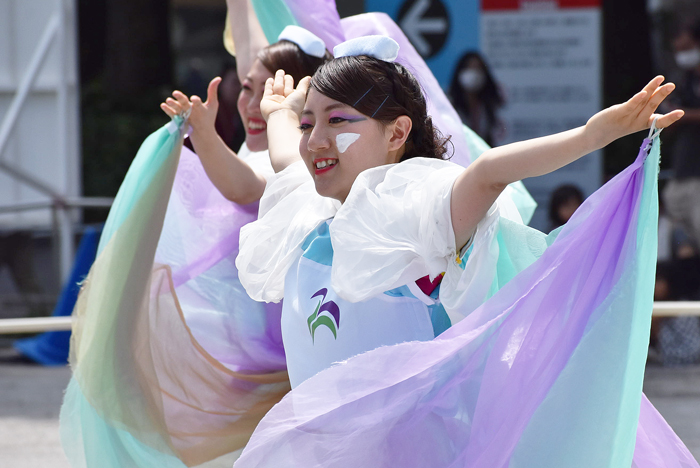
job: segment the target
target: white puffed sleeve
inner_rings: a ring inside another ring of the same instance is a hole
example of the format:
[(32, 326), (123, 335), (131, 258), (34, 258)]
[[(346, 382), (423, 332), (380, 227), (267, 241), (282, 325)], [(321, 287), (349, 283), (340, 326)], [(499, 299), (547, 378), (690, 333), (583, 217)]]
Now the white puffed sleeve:
[(449, 259), (455, 257), (455, 240), (451, 221), (450, 200), (453, 182), (465, 168), (446, 161), (423, 158), (415, 158), (398, 164), (376, 167), (360, 174), (353, 185), (349, 195), (330, 226), (334, 255), (332, 270), (332, 288), (342, 297), (353, 302), (358, 302), (399, 286), (410, 283), (428, 274), (433, 278), (446, 271)]
[(337, 201), (321, 196), (317, 193), (312, 179), (303, 162), (297, 162), (269, 178), (259, 208), (259, 219), (243, 227), (240, 236), (240, 249), (236, 261), (240, 280), (249, 296), (255, 300), (267, 302), (278, 302), (283, 298), (285, 274), (302, 252), (300, 247), (307, 235), (322, 222), (334, 216), (340, 205)]
[(451, 217), (451, 195), (454, 182), (464, 168), (449, 162), (434, 159), (416, 158), (399, 164), (379, 167), (365, 171), (358, 177), (346, 201), (336, 215), (330, 226), (334, 252), (332, 271), (332, 286), (339, 295), (349, 301), (358, 302), (383, 292), (412, 282), (428, 274), (432, 278), (444, 272), (440, 293), (440, 300), (454, 319), (462, 318), (481, 304), (493, 291), (500, 249), (497, 235), (504, 222), (525, 228), (508, 187), (477, 226), (469, 244), (469, 254), (464, 260), (455, 250), (455, 237)]

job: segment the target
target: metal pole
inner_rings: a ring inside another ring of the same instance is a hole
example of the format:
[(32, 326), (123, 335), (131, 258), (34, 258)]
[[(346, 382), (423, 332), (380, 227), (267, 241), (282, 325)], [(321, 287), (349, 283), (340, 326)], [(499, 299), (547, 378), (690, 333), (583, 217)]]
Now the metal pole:
[(653, 317), (666, 317), (689, 316), (700, 316), (700, 302), (684, 301), (659, 301), (654, 303)]
[[(2, 158), (3, 152), (18, 118), (20, 111), (37, 76), (46, 55), (59, 28), (60, 18), (60, 13), (52, 15), (33, 55), (27, 70), (20, 84), (0, 127), (0, 168), (15, 178), (54, 198), (63, 199), (62, 195), (48, 184), (40, 180), (21, 168), (15, 166)], [(59, 122), (63, 119), (59, 118)]]
[[(5, 319), (0, 319), (0, 334), (30, 333), (47, 331), (66, 330), (70, 330), (75, 321), (72, 317), (41, 317), (39, 318)], [(700, 302), (654, 302), (653, 317), (680, 316), (700, 316)]]
[[(66, 25), (67, 17), (66, 13), (67, 5), (66, 0), (58, 0), (58, 24), (56, 32), (56, 43), (59, 60), (58, 68), (57, 101), (57, 113), (58, 117), (56, 141), (59, 160), (68, 161), (67, 120), (68, 113), (67, 106), (67, 89), (68, 83), (66, 75), (66, 68), (67, 54)], [(57, 199), (57, 213), (59, 233), (59, 275), (62, 286), (68, 281), (71, 272), (74, 254), (74, 238), (72, 212), (65, 204)], [(69, 170), (64, 165), (63, 170)]]
[(39, 70), (57, 32), (59, 25), (59, 14), (54, 14), (51, 17), (35, 51), (32, 57), (28, 68), (19, 86), (18, 90), (0, 127), (0, 155), (2, 155), (5, 146), (13, 129), (22, 106), (30, 90), (33, 85)]
[(37, 332), (54, 331), (71, 330), (73, 322), (73, 318), (69, 316), (62, 316), (60, 317), (21, 318), (11, 319), (4, 319), (0, 320), (0, 334), (39, 333)]
[(4, 160), (0, 159), (0, 169), (9, 174), (14, 178), (21, 181), (54, 199), (63, 200), (64, 196), (49, 185), (20, 168), (13, 165)]
[[(110, 208), (114, 201), (114, 198), (110, 197), (77, 197), (63, 200), (64, 204), (69, 207), (82, 208)], [(33, 202), (28, 202), (5, 205), (0, 205), (0, 213), (10, 213), (53, 208), (55, 206), (55, 202), (49, 200), (45, 201)]]
[(59, 245), (59, 270), (60, 280), (62, 285), (66, 284), (70, 276), (72, 268), (74, 252), (74, 233), (70, 210), (66, 205), (57, 205), (56, 210), (57, 222), (59, 231), (58, 235)]

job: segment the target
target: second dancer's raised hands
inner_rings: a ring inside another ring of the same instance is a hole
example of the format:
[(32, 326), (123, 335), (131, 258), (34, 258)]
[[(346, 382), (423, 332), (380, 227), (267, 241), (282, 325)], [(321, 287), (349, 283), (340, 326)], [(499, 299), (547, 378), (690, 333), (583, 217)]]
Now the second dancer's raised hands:
[(266, 121), (269, 120), (270, 115), (281, 110), (289, 110), (299, 116), (303, 110), (311, 77), (306, 77), (300, 80), (296, 88), (294, 88), (294, 80), (292, 76), (288, 75), (282, 70), (278, 70), (275, 74), (275, 78), (268, 78), (265, 84), (264, 94), (260, 105), (262, 114)]
[(168, 97), (165, 102), (160, 105), (161, 109), (171, 118), (177, 115), (184, 115), (189, 112), (188, 122), (192, 127), (194, 133), (202, 133), (213, 132), (219, 105), (218, 98), (218, 87), (221, 82), (221, 77), (216, 77), (209, 83), (207, 91), (207, 99), (204, 103), (199, 96), (194, 95), (190, 99), (183, 93), (177, 90), (173, 92), (172, 97)]

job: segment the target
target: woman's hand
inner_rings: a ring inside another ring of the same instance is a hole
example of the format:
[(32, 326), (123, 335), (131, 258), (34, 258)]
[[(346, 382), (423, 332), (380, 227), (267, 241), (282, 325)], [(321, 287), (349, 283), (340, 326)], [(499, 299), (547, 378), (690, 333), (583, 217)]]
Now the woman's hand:
[(295, 90), (293, 77), (287, 74), (282, 70), (278, 70), (275, 74), (275, 78), (268, 78), (265, 84), (265, 88), (262, 100), (260, 106), (263, 117), (268, 122), (270, 115), (278, 111), (285, 110), (290, 110), (298, 116), (300, 116), (303, 109), (310, 80), (310, 77), (306, 77), (300, 80)]
[(681, 110), (675, 110), (664, 115), (655, 113), (658, 107), (675, 88), (673, 83), (662, 84), (664, 80), (664, 76), (657, 76), (640, 92), (624, 103), (610, 107), (594, 115), (586, 124), (585, 131), (593, 147), (601, 148), (619, 138), (651, 127), (654, 120), (658, 117), (657, 128), (664, 128), (669, 126), (680, 119), (685, 113)]
[(166, 99), (165, 103), (162, 103), (160, 107), (168, 116), (172, 118), (176, 115), (182, 115), (191, 110), (188, 120), (188, 123), (192, 126), (193, 134), (198, 133), (213, 132), (219, 105), (218, 98), (218, 87), (221, 82), (221, 77), (216, 77), (210, 83), (207, 90), (207, 101), (203, 102), (198, 96), (192, 96), (189, 100), (181, 91), (174, 91), (173, 96)]

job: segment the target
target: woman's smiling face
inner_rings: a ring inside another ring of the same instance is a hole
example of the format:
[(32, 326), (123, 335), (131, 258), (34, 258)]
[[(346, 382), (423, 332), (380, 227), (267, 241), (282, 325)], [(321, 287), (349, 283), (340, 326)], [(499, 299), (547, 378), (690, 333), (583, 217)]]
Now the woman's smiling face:
[(301, 118), (302, 137), (299, 149), (303, 159), (314, 180), (317, 192), (321, 195), (344, 202), (357, 176), (363, 171), (370, 168), (398, 162), (400, 155), (393, 133), (393, 124), (386, 126), (377, 121), (366, 116), (348, 105), (331, 99), (311, 87)]
[(246, 133), (246, 143), (250, 151), (262, 151), (266, 150), (268, 146), (267, 135), (267, 125), (261, 114), (260, 108), (260, 104), (264, 91), (265, 81), (273, 75), (262, 63), (259, 59), (256, 59), (242, 84), (242, 88), (237, 101), (238, 110), (242, 120)]

